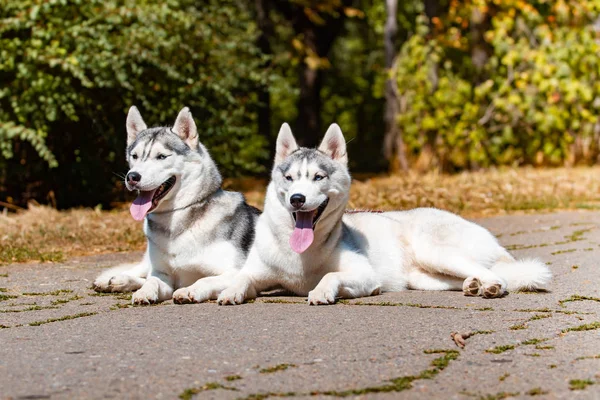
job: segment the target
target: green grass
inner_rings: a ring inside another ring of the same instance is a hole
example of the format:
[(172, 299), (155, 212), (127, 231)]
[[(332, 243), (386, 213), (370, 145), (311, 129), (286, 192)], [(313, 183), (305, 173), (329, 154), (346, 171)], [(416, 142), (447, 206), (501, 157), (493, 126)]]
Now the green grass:
[(379, 393), (389, 393), (400, 392), (411, 388), (414, 381), (425, 379), (431, 379), (446, 368), (450, 362), (458, 358), (459, 352), (455, 350), (434, 349), (424, 351), (425, 354), (443, 354), (431, 361), (429, 368), (416, 375), (403, 376), (392, 379), (386, 384), (361, 388), (357, 388), (338, 391), (315, 391), (308, 393), (297, 393), (293, 392), (281, 393), (276, 393), (272, 392), (252, 394), (239, 400), (263, 400), (272, 397), (319, 396), (328, 396), (341, 397), (358, 396)]
[(592, 356), (585, 356), (576, 358), (576, 360), (593, 359), (600, 359), (600, 354)]
[(67, 289), (60, 289), (55, 291), (47, 292), (25, 292), (21, 294), (24, 296), (58, 296), (62, 294), (66, 294), (73, 293), (73, 290)]
[(571, 295), (569, 298), (565, 299), (559, 301), (560, 306), (565, 307), (564, 304), (569, 302), (584, 301), (589, 301), (600, 302), (600, 298), (593, 297), (587, 296), (575, 295)]
[(305, 302), (297, 301), (293, 301), (281, 299), (264, 299), (260, 301), (261, 303), (270, 304), (305, 304)]
[(551, 317), (551, 314), (536, 314), (528, 319), (528, 321), (532, 321), (549, 318)]
[(242, 398), (238, 398), (237, 400), (262, 400), (266, 399), (270, 397), (277, 397), (281, 398), (288, 397), (293, 397), (297, 396), (297, 393), (293, 392), (268, 392), (266, 393), (261, 393), (251, 394), (247, 396)]
[(517, 396), (521, 393), (518, 392), (498, 392), (500, 393), (484, 395), (479, 397), (478, 400), (499, 400)]
[(191, 400), (194, 395), (207, 391), (220, 389), (234, 391), (238, 391), (238, 389), (236, 388), (225, 386), (217, 382), (210, 382), (198, 388), (189, 388), (184, 390), (179, 396), (180, 399), (185, 400)]
[(451, 309), (455, 310), (457, 309), (461, 309), (460, 307), (439, 305), (427, 305), (415, 303), (403, 303), (385, 302), (369, 303), (358, 301), (352, 303), (346, 300), (340, 300), (339, 303), (354, 306), (378, 306), (401, 307), (411, 307), (425, 309)]
[(539, 312), (550, 313), (554, 311), (548, 308), (541, 308), (537, 309), (517, 309), (513, 311), (520, 312)]
[(558, 313), (568, 315), (578, 314), (582, 315), (589, 314), (591, 313), (580, 312), (576, 311), (560, 310), (554, 310), (547, 308), (540, 308), (538, 309), (516, 309), (513, 311), (520, 312), (530, 312), (551, 313)]
[(586, 331), (600, 329), (600, 321), (596, 321), (591, 323), (569, 328), (563, 329), (561, 332), (563, 333), (581, 331)]
[(239, 375), (229, 375), (231, 376), (226, 376), (224, 379), (227, 381), (233, 381), (242, 379), (243, 378)]
[(593, 230), (595, 228), (586, 228), (588, 229), (583, 229), (574, 231), (571, 235), (565, 235), (564, 238), (572, 242), (584, 240), (584, 234), (589, 232)]
[(536, 345), (535, 348), (541, 350), (552, 350), (556, 348), (553, 346), (546, 346)]
[(509, 327), (510, 330), (522, 330), (527, 329), (527, 325), (524, 323), (520, 323), (522, 324), (517, 324)]
[(487, 334), (491, 334), (495, 332), (496, 331), (488, 330), (479, 330), (471, 332), (471, 336), (477, 335), (479, 334), (483, 334), (483, 335)]
[(487, 353), (498, 354), (514, 349), (517, 346), (513, 345), (500, 345), (502, 346), (497, 346), (493, 348), (489, 349), (486, 350)]
[(84, 298), (84, 297), (77, 295), (75, 295), (71, 297), (66, 299), (61, 299), (53, 300), (51, 303), (52, 305), (65, 304), (71, 301), (79, 300)]
[(537, 345), (544, 342), (550, 340), (546, 338), (542, 339), (533, 338), (535, 339), (530, 339), (522, 342), (521, 344), (524, 345)]
[(567, 249), (565, 250), (560, 250), (553, 252), (551, 252), (551, 255), (557, 255), (567, 253), (575, 252), (578, 249)]
[(57, 309), (60, 307), (52, 306), (44, 306), (34, 305), (24, 309), (10, 310), (0, 310), (0, 313), (16, 313), (33, 311), (37, 311), (47, 309)]
[(22, 262), (33, 260), (41, 262), (62, 262), (65, 258), (62, 251), (39, 251), (38, 249), (22, 246), (0, 245), (0, 264), (6, 264)]
[(279, 364), (275, 366), (261, 369), (260, 368), (259, 372), (264, 374), (269, 373), (273, 373), (275, 372), (287, 370), (289, 368), (293, 368), (297, 366), (294, 364), (290, 364), (282, 363), (284, 364)]
[(530, 396), (544, 395), (550, 393), (547, 391), (542, 390), (540, 387), (538, 387), (530, 390), (525, 393), (526, 394)]
[(0, 293), (0, 301), (5, 301), (11, 299), (17, 298), (19, 296), (13, 295), (8, 295)]
[(92, 316), (98, 314), (95, 312), (89, 312), (85, 313), (81, 313), (73, 315), (69, 315), (57, 318), (53, 318), (42, 321), (38, 321), (30, 323), (27, 325), (34, 326), (39, 326), (44, 324), (74, 319), (83, 317)]
[(109, 308), (113, 311), (115, 310), (129, 308), (133, 307), (133, 305), (129, 303), (117, 303)]
[(595, 384), (596, 383), (589, 379), (583, 380), (576, 379), (574, 380), (570, 380), (569, 383), (569, 389), (572, 390), (583, 390), (588, 386)]
[(503, 374), (503, 375), (499, 377), (499, 381), (501, 382), (505, 381), (506, 378), (510, 376), (510, 374), (508, 373), (507, 373)]
[(89, 296), (98, 297), (111, 297), (115, 298), (119, 300), (131, 300), (132, 298), (132, 294), (130, 293), (116, 293), (118, 292), (112, 293), (103, 293), (93, 292), (95, 293), (90, 293)]

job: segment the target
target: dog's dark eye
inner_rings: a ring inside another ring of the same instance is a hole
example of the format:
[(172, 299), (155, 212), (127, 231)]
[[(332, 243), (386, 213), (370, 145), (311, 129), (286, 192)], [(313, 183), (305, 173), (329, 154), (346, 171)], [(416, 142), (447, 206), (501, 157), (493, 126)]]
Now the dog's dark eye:
[(137, 160), (138, 158), (137, 154), (133, 154), (132, 157), (132, 159)]
[(314, 181), (319, 181), (325, 178), (325, 176), (318, 174), (317, 173), (314, 177)]
[(287, 181), (293, 181), (293, 179), (290, 175), (286, 175), (285, 177)]
[(159, 160), (163, 160), (167, 158), (167, 156), (163, 154), (158, 154), (156, 158)]

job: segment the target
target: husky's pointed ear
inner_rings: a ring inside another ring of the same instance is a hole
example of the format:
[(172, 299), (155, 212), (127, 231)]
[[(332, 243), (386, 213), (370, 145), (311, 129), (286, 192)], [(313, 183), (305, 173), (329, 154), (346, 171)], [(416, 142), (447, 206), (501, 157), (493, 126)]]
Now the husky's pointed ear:
[(290, 127), (287, 123), (283, 123), (281, 127), (277, 138), (276, 147), (275, 165), (279, 164), (288, 156), (293, 152), (298, 149), (298, 146), (295, 139), (293, 135)]
[(195, 122), (191, 113), (188, 107), (184, 107), (179, 113), (174, 125), (172, 129), (191, 149), (196, 150), (198, 149), (198, 137), (197, 128)]
[(147, 129), (147, 126), (143, 120), (141, 115), (137, 107), (133, 106), (129, 110), (126, 121), (127, 139), (127, 146), (131, 145), (135, 140), (138, 134), (143, 130)]
[(332, 123), (328, 129), (318, 149), (320, 151), (326, 154), (336, 161), (342, 162), (343, 164), (347, 164), (348, 158), (347, 159), (346, 143), (340, 127), (336, 123)]

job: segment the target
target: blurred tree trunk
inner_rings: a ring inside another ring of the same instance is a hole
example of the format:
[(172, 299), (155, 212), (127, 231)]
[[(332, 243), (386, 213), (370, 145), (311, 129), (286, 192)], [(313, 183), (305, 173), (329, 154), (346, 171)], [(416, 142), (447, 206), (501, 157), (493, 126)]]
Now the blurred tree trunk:
[[(483, 83), (487, 78), (485, 67), (493, 51), (491, 47), (486, 41), (484, 36), (486, 31), (491, 29), (491, 17), (490, 13), (492, 9), (491, 5), (487, 12), (483, 12), (479, 7), (474, 7), (471, 14), (470, 29), (471, 55), (471, 60), (475, 70), (472, 80), (473, 96), (476, 87)], [(482, 166), (476, 161), (471, 159), (469, 162), (469, 168), (472, 170), (479, 170)]]
[[(268, 162), (269, 167), (274, 157), (275, 143), (272, 133), (271, 118), (270, 95), (268, 83), (259, 88), (258, 93), (258, 110), (257, 114), (258, 132), (267, 139), (269, 155)], [(273, 35), (273, 25), (269, 14), (270, 10), (269, 4), (269, 0), (255, 0), (256, 14), (257, 25), (260, 33), (258, 37), (257, 42), (259, 48), (264, 55), (272, 56), (272, 51), (270, 39)], [(269, 59), (262, 67), (267, 69), (271, 62)]]
[[(437, 139), (437, 133), (421, 133), (421, 140), (423, 144), (418, 158), (414, 164), (415, 169), (422, 171), (428, 171), (435, 167), (444, 170), (444, 162), (436, 156), (435, 147)], [(439, 18), (442, 13), (447, 11), (448, 5), (446, 1), (430, 0), (423, 0), (424, 10), (429, 22), (429, 26), (432, 32), (435, 28), (434, 19)], [(428, 72), (431, 82), (432, 92), (436, 91), (438, 87), (439, 76), (438, 71), (438, 66), (436, 65)]]
[[(299, 143), (303, 146), (316, 146), (324, 133), (321, 126), (321, 91), (323, 83), (324, 68), (322, 60), (327, 58), (334, 42), (342, 30), (345, 19), (344, 8), (350, 6), (353, 0), (331, 1), (325, 1), (307, 2), (313, 6), (310, 6), (300, 2), (270, 0), (272, 5), (290, 22), (296, 36), (302, 43), (302, 55), (303, 59), (300, 64), (298, 77), (300, 93), (297, 105), (298, 109), (298, 116), (294, 128), (294, 132)], [(327, 5), (328, 11), (322, 11), (319, 6)]]
[[(321, 92), (323, 81), (324, 70), (319, 59), (316, 65), (305, 60), (300, 64), (299, 79), (299, 85), (300, 93), (298, 101), (298, 117), (294, 129), (298, 133), (297, 137), (301, 145), (310, 147), (318, 144), (324, 133), (321, 124)], [(307, 57), (323, 59), (327, 58), (334, 42), (342, 30), (345, 17), (343, 12), (340, 8), (339, 15), (335, 16), (330, 15), (323, 17), (324, 23), (317, 23), (311, 20), (302, 8), (294, 13), (293, 24), (295, 32), (302, 40)]]
[(386, 80), (385, 93), (385, 109), (384, 113), (385, 127), (385, 131), (383, 147), (383, 153), (389, 164), (389, 171), (392, 173), (408, 170), (408, 163), (406, 157), (405, 145), (402, 136), (398, 127), (397, 117), (399, 110), (399, 101), (397, 91), (397, 86), (394, 75), (392, 72), (394, 62), (396, 58), (396, 46), (395, 39), (397, 32), (397, 10), (398, 0), (386, 0), (387, 19), (384, 30), (385, 60), (387, 72), (390, 74)]
[(484, 68), (487, 63), (492, 52), (492, 48), (486, 41), (484, 35), (487, 30), (491, 29), (491, 19), (490, 12), (485, 13), (480, 10), (479, 7), (474, 7), (471, 17), (470, 32), (471, 38), (471, 55), (472, 63), (475, 68), (476, 72), (473, 83), (478, 85), (486, 80), (487, 78), (484, 73)]
[[(295, 126), (295, 130), (298, 140), (303, 146), (312, 147), (317, 145), (324, 132), (321, 131), (321, 119), (320, 115), (321, 107), (321, 99), (320, 94), (322, 86), (322, 69), (310, 65), (305, 61), (300, 63), (299, 80), (299, 86), (300, 92), (298, 102), (298, 117)], [(319, 51), (319, 39), (315, 28), (305, 17), (297, 24), (295, 24), (296, 32), (303, 34), (303, 44), (311, 52), (319, 57), (324, 57), (328, 53), (329, 48)]]

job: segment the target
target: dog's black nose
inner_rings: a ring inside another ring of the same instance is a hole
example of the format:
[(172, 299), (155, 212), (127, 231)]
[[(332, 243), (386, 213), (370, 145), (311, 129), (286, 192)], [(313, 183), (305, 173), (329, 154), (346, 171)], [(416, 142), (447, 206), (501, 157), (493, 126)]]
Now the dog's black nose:
[(135, 172), (129, 172), (126, 177), (127, 181), (130, 185), (134, 185), (140, 182), (142, 177), (141, 176), (139, 173)]
[(306, 199), (304, 195), (300, 194), (296, 193), (298, 194), (293, 194), (290, 199), (290, 202), (293, 207), (297, 209), (301, 208), (305, 203)]

